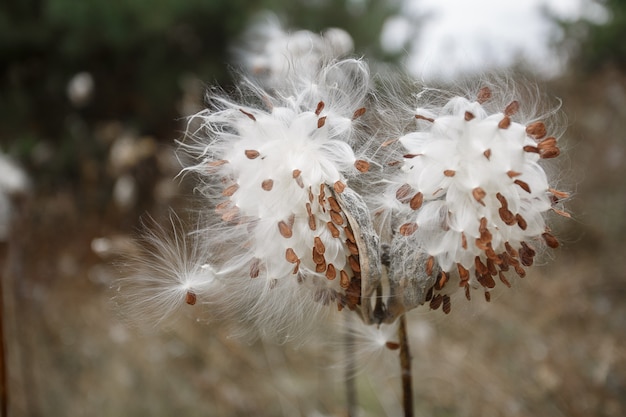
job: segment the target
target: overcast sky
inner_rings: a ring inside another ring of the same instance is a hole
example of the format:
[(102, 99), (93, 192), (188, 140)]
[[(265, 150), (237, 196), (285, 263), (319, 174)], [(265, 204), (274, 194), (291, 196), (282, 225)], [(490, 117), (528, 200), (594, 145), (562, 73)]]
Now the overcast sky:
[[(586, 17), (596, 20), (607, 19), (602, 8), (590, 0), (520, 0), (516, 1), (494, 0), (405, 0), (403, 15), (388, 22), (382, 38), (383, 44), (392, 50), (406, 39), (418, 39), (410, 47), (407, 65), (410, 73), (427, 80), (439, 76), (450, 78), (460, 73), (492, 67), (507, 66), (520, 54), (542, 73), (549, 76), (558, 72), (560, 63), (549, 49), (549, 40), (558, 35), (558, 31), (542, 13), (541, 7), (545, 7), (562, 17), (575, 19), (585, 13)], [(431, 14), (414, 35), (415, 26), (406, 17), (422, 15), (427, 12)]]

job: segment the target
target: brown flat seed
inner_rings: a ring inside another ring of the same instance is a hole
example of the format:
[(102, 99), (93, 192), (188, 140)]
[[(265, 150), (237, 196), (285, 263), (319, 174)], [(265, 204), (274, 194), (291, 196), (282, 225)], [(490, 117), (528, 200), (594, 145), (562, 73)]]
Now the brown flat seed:
[(292, 271), (292, 274), (296, 275), (299, 271), (299, 268), (302, 260), (298, 259)]
[(425, 271), (427, 275), (428, 276), (432, 276), (434, 265), (435, 260), (434, 256), (429, 256), (427, 260), (426, 265)]
[(316, 251), (315, 247), (313, 247), (312, 250), (312, 258), (315, 264), (317, 265), (324, 264), (325, 266), (326, 261), (324, 256)]
[(438, 284), (441, 289), (443, 289), (448, 281), (448, 276), (445, 271), (441, 271), (441, 275), (438, 281)]
[(256, 258), (255, 258), (251, 261), (250, 266), (250, 271), (249, 273), (251, 278), (256, 278), (259, 276), (260, 270), (260, 260)]
[(320, 264), (316, 264), (316, 271), (317, 273), (321, 273), (326, 271), (327, 267), (325, 262), (324, 262)]
[(468, 301), (471, 301), (470, 287), (469, 284), (466, 284), (464, 287), (465, 296)]
[(559, 215), (567, 218), (571, 218), (571, 214), (568, 213), (562, 210), (552, 207), (551, 210), (552, 210), (557, 214)]
[(443, 295), (442, 300), (442, 309), (445, 314), (449, 314), (451, 311), (451, 300), (449, 295)]
[(486, 265), (482, 262), (479, 256), (475, 256), (475, 269), (478, 276), (488, 275), (489, 272)]
[(311, 201), (311, 204), (314, 200), (314, 195), (310, 186), (308, 189), (308, 197), (310, 203)]
[(511, 257), (516, 258), (519, 256), (518, 252), (511, 246), (509, 242), (505, 242), (505, 248), (507, 252)]
[(485, 203), (481, 200), (486, 196), (486, 192), (481, 187), (477, 187), (472, 190), (472, 194), (475, 200), (482, 205), (485, 206)]
[(223, 190), (222, 195), (228, 197), (232, 196), (237, 190), (238, 190), (239, 186), (238, 184), (233, 184)]
[(510, 170), (508, 172), (507, 170), (507, 175), (509, 178), (513, 178), (521, 175), (521, 173), (516, 171)]
[(326, 278), (330, 280), (334, 280), (336, 277), (336, 269), (333, 264), (329, 264), (326, 270)]
[(188, 305), (195, 305), (197, 300), (197, 297), (195, 293), (189, 290), (186, 292), (185, 301)]
[(333, 185), (334, 192), (341, 193), (345, 190), (346, 185), (341, 181), (336, 181)]
[(256, 119), (254, 115), (250, 113), (243, 110), (244, 109), (239, 109), (241, 113), (245, 114), (247, 117), (254, 121), (256, 121)]
[(423, 195), (421, 192), (417, 192), (411, 199), (409, 203), (411, 209), (413, 210), (417, 210), (422, 207), (423, 201)]
[(497, 192), (496, 197), (500, 203), (503, 208), (507, 208), (508, 206), (508, 202), (506, 198), (500, 193), (498, 193)]
[(502, 271), (500, 271), (498, 275), (501, 282), (509, 288), (511, 288), (511, 285)]
[(364, 107), (358, 109), (353, 113), (352, 120), (355, 120), (360, 117), (366, 112), (366, 108)]
[(485, 297), (486, 302), (490, 302), (491, 298), (490, 292), (489, 291), (485, 291), (484, 295)]
[(360, 272), (360, 264), (358, 259), (359, 258), (354, 255), (352, 255), (348, 257), (349, 264), (353, 271), (356, 272)]
[(527, 145), (523, 147), (523, 150), (526, 152), (539, 154), (540, 153), (540, 149), (538, 147), (530, 145)]
[(326, 116), (322, 117), (321, 116), (318, 120), (317, 125), (318, 128), (322, 128), (325, 124), (326, 120)]
[(554, 148), (549, 148), (541, 151), (540, 156), (544, 159), (549, 159), (557, 157), (560, 155), (560, 149), (557, 147), (552, 147)]
[(280, 221), (278, 224), (279, 231), (281, 235), (285, 238), (291, 238), (293, 234), (293, 231), (291, 227), (284, 221)]
[(321, 254), (324, 254), (325, 252), (325, 246), (320, 237), (318, 236), (317, 235), (314, 239), (314, 247), (317, 252)]
[(483, 274), (485, 275), (480, 275), (477, 277), (478, 281), (483, 287), (491, 289), (495, 287), (496, 284), (491, 275), (487, 274)]
[(524, 278), (526, 276), (526, 272), (523, 268), (523, 267), (518, 264), (513, 266), (516, 272), (520, 278)]
[(462, 248), (466, 250), (468, 248), (466, 235), (465, 234), (464, 232), (461, 232), (461, 244)]
[(526, 230), (527, 226), (527, 222), (519, 213), (515, 215), (515, 219), (518, 225), (522, 230)]
[(260, 156), (260, 155), (259, 151), (255, 150), (245, 150), (245, 154), (247, 158), (251, 159), (255, 159)]
[(330, 215), (332, 222), (338, 225), (342, 225), (344, 222), (343, 216), (340, 213), (333, 210), (330, 210)]
[(346, 271), (345, 270), (341, 270), (340, 273), (340, 287), (344, 289), (346, 289), (349, 287), (350, 281), (349, 277)]
[(432, 118), (427, 117), (417, 114), (416, 113), (415, 118), (419, 120), (424, 120), (432, 123), (435, 120)]
[(328, 200), (331, 210), (338, 212), (339, 213), (343, 211), (335, 198), (329, 195)]
[(433, 287), (430, 287), (427, 292), (425, 298), (425, 302), (428, 302), (432, 300), (434, 291)]
[(319, 116), (323, 109), (324, 109), (325, 105), (323, 101), (320, 101), (317, 105), (315, 112), (316, 115)]
[(228, 163), (228, 161), (223, 159), (221, 160), (219, 160), (213, 161), (207, 164), (211, 167), (216, 167), (224, 165)]
[(459, 263), (457, 263), (457, 267), (459, 274), (460, 280), (463, 281), (468, 281), (470, 277), (469, 276), (469, 271), (465, 268)]
[(349, 226), (344, 227), (344, 229), (346, 236), (347, 240), (348, 240), (353, 243), (356, 243), (355, 237), (352, 231)]
[(537, 147), (541, 150), (549, 149), (557, 146), (557, 139), (554, 137), (549, 137), (545, 139), (538, 143)]
[[(489, 274), (493, 276), (497, 275), (498, 271), (497, 271), (495, 263), (492, 259), (488, 257), (487, 260), (487, 267), (489, 271)], [(495, 251), (494, 254), (495, 256)]]
[(559, 243), (557, 239), (550, 233), (548, 232), (543, 232), (542, 236), (548, 247), (549, 247), (554, 249), (559, 247)]
[(501, 129), (506, 129), (510, 126), (511, 122), (511, 121), (510, 117), (505, 115), (502, 120), (498, 123), (498, 127)]
[(486, 158), (488, 160), (490, 160), (491, 154), (492, 153), (491, 149), (488, 149), (484, 151), (483, 154)]
[(418, 228), (418, 227), (417, 223), (406, 223), (402, 225), (401, 225), (399, 229), (399, 233), (404, 236), (409, 236), (413, 234)]
[(528, 125), (526, 128), (526, 133), (531, 137), (536, 140), (542, 139), (546, 134), (546, 127), (544, 123), (540, 121), (538, 121)]
[(273, 187), (274, 183), (272, 179), (267, 179), (263, 181), (261, 185), (262, 189), (266, 191), (270, 191)]
[(441, 294), (438, 294), (434, 295), (429, 304), (429, 305), (432, 310), (437, 310), (441, 305), (443, 301), (443, 297)]
[(465, 111), (464, 117), (465, 121), (469, 121), (475, 118), (475, 115), (472, 113), (468, 111)]
[(359, 254), (359, 250), (357, 244), (350, 241), (346, 239), (346, 242), (345, 242), (348, 248), (350, 253), (354, 255), (358, 255)]
[(504, 114), (507, 116), (512, 116), (518, 112), (519, 110), (519, 102), (515, 100), (514, 100), (505, 107)]
[(235, 206), (231, 207), (226, 210), (225, 211), (222, 216), (222, 220), (226, 222), (233, 222), (238, 218), (239, 214), (239, 208)]
[(394, 139), (389, 139), (385, 141), (381, 144), (381, 147), (386, 147), (398, 141), (398, 138), (392, 138)]
[(514, 214), (511, 211), (504, 207), (502, 207), (497, 211), (499, 211), (499, 215), (502, 220), (505, 224), (510, 226), (514, 225), (518, 222), (517, 221)]
[(423, 155), (421, 154), (405, 154), (404, 153), (403, 158), (408, 159), (412, 159), (416, 157)]
[(299, 259), (297, 255), (293, 249), (291, 248), (287, 248), (285, 254), (286, 260), (290, 263), (296, 263)]
[(410, 194), (412, 190), (411, 186), (406, 183), (402, 185), (396, 190), (396, 199), (397, 199), (402, 202), (406, 202), (406, 200)]
[(370, 166), (369, 162), (368, 162), (364, 160), (357, 160), (354, 164), (355, 168), (359, 171), (363, 173), (369, 171)]
[(338, 238), (340, 237), (340, 233), (339, 229), (335, 226), (335, 224), (331, 222), (327, 222), (327, 227), (329, 230), (333, 238)]
[(454, 177), (457, 171), (448, 169), (449, 170), (444, 170), (444, 176), (449, 177)]
[(386, 347), (391, 350), (397, 350), (400, 348), (400, 344), (396, 342), (387, 341), (385, 344)]
[(484, 103), (490, 99), (492, 95), (491, 90), (490, 88), (485, 86), (480, 89), (478, 93), (476, 101), (480, 104)]
[(513, 182), (520, 187), (525, 191), (528, 193), (532, 193), (531, 192), (529, 185), (525, 182), (521, 180), (518, 179)]
[(548, 191), (552, 194), (559, 199), (564, 199), (569, 197), (569, 193), (561, 191), (559, 191), (555, 189), (549, 188)]

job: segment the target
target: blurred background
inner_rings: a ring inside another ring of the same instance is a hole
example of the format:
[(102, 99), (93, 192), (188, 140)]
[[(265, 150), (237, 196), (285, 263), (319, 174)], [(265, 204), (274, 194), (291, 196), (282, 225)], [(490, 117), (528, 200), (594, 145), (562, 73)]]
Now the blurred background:
[[(480, 300), (456, 303), (449, 317), (423, 309), (409, 317), (417, 416), (623, 416), (626, 412), (626, 192), (626, 2), (621, 0), (529, 1), (522, 6), (497, 1), (359, 0), (256, 0), (106, 0), (4, 0), (0, 8), (0, 256), (5, 367), (9, 416), (344, 416), (342, 370), (333, 366), (332, 353), (311, 345), (295, 346), (243, 341), (230, 337), (226, 327), (196, 322), (194, 312), (167, 329), (133, 327), (120, 317), (113, 299), (117, 273), (112, 252), (132, 251), (141, 216), (147, 213), (159, 221), (170, 207), (182, 207), (193, 192), (184, 181), (174, 179), (179, 167), (172, 150), (184, 130), (184, 117), (202, 109), (205, 88), (218, 84), (228, 90), (232, 83), (233, 47), (258, 13), (273, 10), (286, 27), (319, 31), (329, 27), (342, 27), (354, 37), (356, 54), (386, 67), (403, 67), (418, 80), (444, 84), (476, 72), (505, 68), (538, 82), (547, 93), (562, 99), (568, 129), (561, 141), (559, 188), (573, 191), (568, 206), (572, 220), (550, 219), (562, 244), (547, 264), (537, 267), (511, 290), (500, 291), (488, 306)], [(400, 415), (398, 365), (373, 356), (357, 379), (360, 416)]]

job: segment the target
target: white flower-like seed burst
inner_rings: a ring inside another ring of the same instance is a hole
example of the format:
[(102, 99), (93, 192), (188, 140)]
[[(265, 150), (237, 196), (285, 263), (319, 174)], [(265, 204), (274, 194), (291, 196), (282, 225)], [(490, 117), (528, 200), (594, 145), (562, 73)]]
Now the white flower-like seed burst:
[(548, 135), (545, 124), (539, 120), (526, 125), (511, 120), (519, 110), (519, 102), (513, 101), (498, 113), (489, 114), (483, 104), (492, 97), (490, 89), (482, 88), (475, 102), (461, 97), (452, 98), (438, 113), (418, 109), (416, 116), (419, 130), (404, 135), (399, 140), (405, 150), (400, 171), (393, 179), (390, 194), (395, 195), (398, 213), (397, 238), (411, 240), (416, 251), (423, 250), (428, 254), (426, 274), (439, 274), (434, 287), (425, 298), (434, 310), (442, 305), (446, 313), (450, 311), (450, 296), (441, 291), (451, 276), (457, 276), (469, 300), (471, 287), (483, 287), (487, 301), (497, 279), (510, 286), (505, 273), (511, 269), (523, 278), (525, 267), (532, 265), (536, 252), (533, 243), (541, 240), (554, 249), (559, 244), (547, 227), (543, 216), (557, 200), (568, 195), (551, 188), (540, 162), (560, 155), (556, 137)]
[[(337, 84), (338, 80), (368, 81), (367, 69), (359, 60), (345, 60), (327, 67), (320, 77), (325, 83), (312, 84), (310, 88), (288, 97), (277, 97), (256, 89), (258, 101), (266, 107), (245, 106), (222, 98), (213, 98), (220, 108), (197, 115), (202, 127), (195, 135), (195, 143), (186, 144), (184, 148), (201, 162), (189, 168), (203, 177), (203, 184), (199, 188), (219, 221), (204, 232), (209, 247), (221, 247), (223, 255), (218, 263), (222, 268), (239, 270), (242, 278), (266, 281), (268, 288), (279, 288), (287, 280), (293, 280), (312, 291), (312, 299), (319, 303), (354, 309), (360, 302), (361, 293), (359, 251), (350, 224), (336, 197), (349, 186), (351, 178), (369, 170), (370, 163), (354, 154), (359, 142), (354, 126), (365, 113), (364, 105), (366, 88), (345, 89)], [(350, 90), (354, 93), (351, 98), (346, 95)]]

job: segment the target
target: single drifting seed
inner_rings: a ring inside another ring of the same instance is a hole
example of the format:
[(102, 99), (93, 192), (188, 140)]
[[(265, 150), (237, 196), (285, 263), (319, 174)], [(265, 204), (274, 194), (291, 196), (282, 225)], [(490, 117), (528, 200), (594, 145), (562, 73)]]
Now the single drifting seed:
[(542, 138), (546, 136), (547, 130), (546, 132), (546, 127), (544, 123), (540, 121), (538, 121), (528, 125), (526, 128), (526, 133), (531, 137), (536, 140), (542, 139)]
[(245, 150), (245, 154), (247, 158), (251, 159), (255, 159), (260, 156), (260, 152), (256, 150)]
[(367, 172), (369, 170), (370, 166), (369, 162), (368, 162), (364, 160), (357, 160), (354, 164), (355, 168), (359, 171), (363, 173)]
[(480, 89), (478, 93), (476, 101), (480, 104), (483, 104), (490, 99), (492, 95), (491, 90), (490, 88), (485, 86)]
[(267, 179), (263, 181), (261, 185), (262, 189), (266, 191), (271, 191), (273, 187), (274, 183), (275, 182), (271, 179)]
[(324, 108), (325, 105), (323, 101), (320, 101), (317, 105), (315, 112), (316, 115), (319, 116)]
[(278, 224), (279, 231), (281, 235), (285, 238), (291, 238), (293, 234), (292, 226), (288, 225), (285, 221), (280, 221)]
[(186, 292), (185, 301), (188, 305), (195, 305), (197, 300), (197, 297), (195, 293), (189, 290)]
[(409, 236), (413, 234), (418, 228), (418, 227), (417, 223), (412, 222), (414, 223), (406, 223), (400, 226), (399, 231), (399, 233), (403, 236)]
[(352, 120), (355, 120), (360, 117), (366, 112), (366, 108), (364, 107), (357, 109), (354, 113), (352, 117)]
[(318, 120), (317, 125), (318, 128), (322, 128), (325, 124), (326, 120), (326, 116), (322, 117), (321, 116)]
[(256, 119), (254, 115), (250, 113), (243, 110), (244, 109), (239, 109), (241, 113), (242, 113), (252, 120), (252, 121), (256, 121)]

